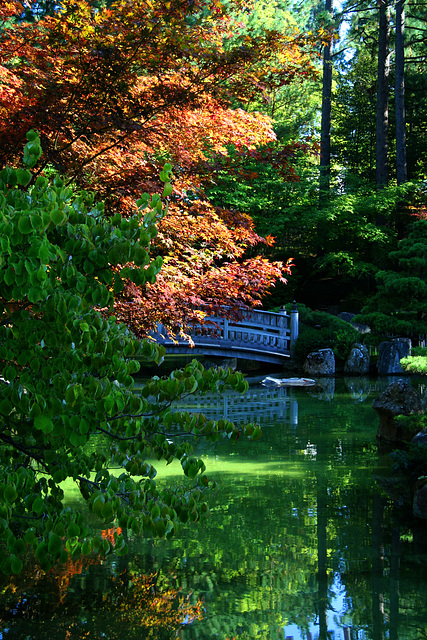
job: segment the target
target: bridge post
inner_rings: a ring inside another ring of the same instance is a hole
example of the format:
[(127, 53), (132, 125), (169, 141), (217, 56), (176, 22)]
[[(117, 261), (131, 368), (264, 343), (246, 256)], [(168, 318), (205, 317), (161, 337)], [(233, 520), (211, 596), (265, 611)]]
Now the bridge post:
[(279, 331), (280, 336), (278, 340), (277, 346), (280, 350), (285, 351), (288, 347), (287, 341), (288, 327), (288, 315), (286, 312), (285, 307), (282, 307), (279, 312), (279, 315), (276, 321), (278, 323)]
[(224, 318), (223, 321), (223, 338), (224, 340), (228, 340), (229, 338), (229, 324), (228, 319)]
[(292, 354), (295, 341), (298, 337), (299, 329), (299, 313), (296, 305), (296, 301), (294, 300), (292, 308), (290, 314), (291, 318), (290, 325), (290, 350), (291, 354)]

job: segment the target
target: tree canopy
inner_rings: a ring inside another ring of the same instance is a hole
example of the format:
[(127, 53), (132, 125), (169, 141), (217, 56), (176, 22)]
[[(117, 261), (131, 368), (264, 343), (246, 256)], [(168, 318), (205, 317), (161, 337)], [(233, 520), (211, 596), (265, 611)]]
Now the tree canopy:
[(139, 335), (143, 335), (160, 320), (174, 331), (220, 306), (256, 305), (275, 282), (288, 274), (287, 258), (272, 264), (265, 260), (245, 257), (245, 252), (266, 241), (256, 233), (252, 221), (246, 216), (208, 205), (199, 181), (200, 164), (206, 159), (206, 151), (222, 151), (230, 142), (252, 148), (276, 138), (269, 117), (243, 108), (254, 96), (316, 74), (313, 62), (317, 35), (302, 35), (294, 25), (283, 31), (265, 30), (248, 33), (221, 2), (173, 2), (154, 6), (151, 2), (115, 3), (103, 9), (83, 0), (62, 3), (60, 11), (31, 22), (20, 20), (5, 22), (1, 36), (0, 72), (4, 89), (0, 98), (0, 150), (9, 163), (18, 159), (26, 131), (32, 128), (40, 131), (44, 155), (37, 172), (53, 166), (68, 182), (96, 192), (105, 203), (107, 212), (128, 216), (141, 192), (159, 190), (157, 176), (165, 158), (172, 164), (175, 177), (168, 212), (159, 225), (153, 251), (165, 260), (160, 282), (127, 287), (117, 299), (117, 314)]

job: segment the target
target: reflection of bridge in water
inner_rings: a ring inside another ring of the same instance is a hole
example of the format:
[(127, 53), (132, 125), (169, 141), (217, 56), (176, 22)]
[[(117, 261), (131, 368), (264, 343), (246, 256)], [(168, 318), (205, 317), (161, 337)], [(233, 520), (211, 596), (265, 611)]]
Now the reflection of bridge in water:
[(208, 419), (215, 420), (222, 418), (238, 424), (246, 422), (256, 422), (260, 423), (276, 420), (284, 421), (296, 426), (298, 422), (298, 404), (292, 393), (292, 389), (283, 387), (275, 388), (268, 388), (257, 386), (249, 388), (244, 395), (237, 392), (228, 391), (223, 394), (214, 393), (196, 394), (186, 402), (180, 402), (178, 406), (192, 412), (203, 413)]
[(230, 357), (247, 359), (274, 364), (283, 364), (284, 360), (290, 357), (292, 346), (298, 336), (298, 312), (295, 305), (290, 314), (283, 310), (279, 313), (257, 310), (242, 310), (240, 320), (231, 320), (221, 317), (207, 317), (202, 325), (193, 325), (189, 333), (193, 342), (192, 346), (188, 340), (178, 336), (174, 340), (168, 336), (166, 330), (162, 325), (158, 325), (157, 332), (150, 335), (159, 343), (165, 346), (167, 354), (182, 355), (201, 355)]

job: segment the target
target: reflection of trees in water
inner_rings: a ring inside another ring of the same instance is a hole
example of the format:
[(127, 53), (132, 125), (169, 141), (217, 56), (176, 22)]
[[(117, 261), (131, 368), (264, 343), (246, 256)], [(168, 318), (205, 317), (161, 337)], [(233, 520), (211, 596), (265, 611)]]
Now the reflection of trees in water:
[[(128, 558), (112, 558), (100, 566), (86, 566), (68, 577), (66, 598), (51, 575), (15, 593), (6, 590), (0, 598), (3, 612), (20, 607), (19, 618), (5, 638), (62, 639), (68, 631), (81, 640), (90, 626), (96, 638), (128, 640), (141, 637), (164, 640), (174, 637), (175, 632), (163, 624), (174, 617), (182, 640), (222, 640), (235, 637), (241, 640), (283, 640), (283, 627), (296, 624), (305, 639), (309, 630), (326, 640), (337, 584), (345, 588), (344, 605), (346, 616), (336, 615), (336, 624), (353, 628), (336, 637), (362, 640), (422, 640), (426, 624), (425, 548), (419, 548), (415, 554), (411, 540), (402, 540), (389, 501), (378, 497), (371, 475), (379, 456), (375, 440), (376, 418), (369, 401), (361, 402), (347, 392), (345, 401), (335, 402), (309, 398), (306, 390), (292, 391), (299, 407), (299, 423), (292, 426), (289, 419), (264, 430), (263, 439), (255, 444), (240, 442), (235, 447), (222, 440), (199, 453), (237, 462), (230, 472), (219, 474), (220, 491), (212, 502), (212, 516), (202, 527), (184, 529), (180, 537), (169, 541), (140, 543), (130, 538), (131, 554)], [(187, 605), (197, 607), (198, 597), (203, 598), (204, 619), (189, 625), (195, 614), (185, 614)], [(158, 601), (158, 619), (149, 608), (154, 595), (175, 594), (176, 599)], [(148, 596), (133, 577), (149, 576), (157, 571), (157, 581), (148, 585)], [(151, 616), (151, 623), (142, 621), (143, 612)], [(245, 473), (240, 474), (239, 463), (245, 463)], [(248, 462), (256, 470), (248, 474)]]
[[(241, 449), (242, 459), (256, 459), (254, 448), (258, 451), (260, 460), (269, 451), (268, 462), (274, 469), (266, 481), (263, 477), (238, 479), (223, 475), (222, 502), (213, 508), (213, 517), (197, 540), (190, 532), (182, 540), (172, 542), (166, 552), (154, 551), (164, 584), (184, 585), (205, 598), (207, 617), (203, 622), (185, 630), (184, 640), (237, 637), (256, 639), (283, 637), (284, 625), (297, 625), (305, 639), (309, 629), (322, 640), (330, 639), (330, 623), (337, 600), (333, 593), (339, 587), (344, 589), (342, 609), (335, 614), (335, 629), (341, 627), (339, 638), (375, 640), (385, 637), (402, 640), (422, 640), (421, 625), (402, 634), (402, 611), (399, 615), (399, 587), (402, 583), (399, 573), (399, 534), (392, 535), (391, 505), (380, 498), (371, 474), (378, 459), (377, 444), (372, 436), (376, 431), (376, 417), (369, 405), (360, 404), (360, 394), (351, 395), (347, 404), (329, 405), (328, 413), (330, 424), (318, 427), (318, 412), (312, 403), (307, 405), (299, 394), (298, 399), (300, 411), (298, 428), (294, 434), (289, 424), (277, 429), (265, 429), (263, 440), (249, 450)], [(425, 583), (420, 592), (406, 584), (410, 600), (424, 605)], [(372, 427), (367, 437), (361, 436), (364, 417)], [(281, 464), (284, 476), (291, 469), (285, 483), (279, 473)], [(212, 452), (220, 458), (222, 453), (220, 445)], [(228, 482), (233, 483), (225, 497)]]
[[(176, 576), (173, 586), (184, 585), (205, 598), (208, 620), (185, 631), (185, 638), (197, 638), (232, 637), (243, 631), (251, 638), (275, 638), (273, 631), (280, 628), (282, 636), (284, 624), (296, 624), (302, 630), (308, 631), (310, 624), (316, 619), (322, 623), (322, 636), (326, 639), (326, 612), (330, 605), (330, 592), (334, 576), (331, 568), (334, 540), (338, 533), (339, 525), (330, 515), (338, 496), (345, 497), (343, 492), (331, 492), (327, 477), (317, 479), (314, 475), (306, 480), (302, 491), (300, 478), (289, 481), (286, 493), (280, 481), (273, 476), (268, 480), (272, 485), (267, 495), (263, 484), (251, 484), (246, 495), (243, 484), (239, 495), (233, 487), (233, 500), (221, 507), (221, 526), (214, 526), (208, 522), (208, 540), (191, 538), (172, 542), (175, 558), (171, 560), (167, 553), (159, 562), (162, 566), (162, 579), (168, 581), (171, 574)], [(277, 509), (277, 497), (280, 496), (281, 511), (287, 515), (282, 521)], [(365, 502), (365, 512), (369, 505)]]
[[(196, 536), (190, 531), (184, 533), (183, 537), (169, 542), (167, 549), (159, 543), (154, 550), (160, 568), (160, 583), (168, 587), (193, 591), (194, 596), (203, 597), (207, 614), (204, 622), (185, 629), (184, 638), (230, 638), (246, 632), (250, 638), (269, 638), (283, 637), (283, 626), (290, 615), (305, 629), (316, 610), (316, 558), (312, 552), (316, 534), (312, 504), (301, 505), (286, 527), (278, 521), (275, 505), (281, 486), (280, 480), (271, 476), (272, 490), (266, 495), (263, 484), (251, 483), (250, 488), (243, 482), (233, 486), (232, 500), (214, 505), (212, 517), (201, 535)], [(299, 482), (294, 480), (283, 503), (283, 509), (293, 511), (292, 493), (297, 491)], [(139, 555), (140, 569), (144, 571), (145, 558)], [(307, 535), (312, 541), (307, 546)], [(305, 536), (298, 535), (304, 529)], [(305, 606), (300, 606), (303, 598)]]
[[(371, 560), (356, 553), (353, 562), (340, 577), (346, 589), (348, 602), (354, 627), (367, 630), (365, 637), (371, 640), (382, 640), (386, 638), (393, 640), (424, 640), (427, 636), (427, 586), (426, 577), (427, 551), (425, 543), (421, 549), (417, 547), (415, 539), (405, 523), (398, 521), (392, 503), (379, 492), (372, 496), (372, 507), (369, 520), (366, 524), (366, 532), (371, 538)], [(422, 528), (424, 542), (426, 533), (425, 524)]]
[(129, 558), (123, 557), (104, 562), (98, 557), (69, 559), (68, 562), (46, 573), (35, 563), (30, 563), (25, 574), (9, 579), (4, 578), (1, 585), (0, 608), (0, 638), (8, 639), (25, 637), (32, 640), (64, 640), (98, 640), (102, 638), (109, 640), (138, 640), (142, 637), (153, 640), (172, 640), (183, 623), (188, 624), (203, 616), (202, 602), (196, 602), (172, 589), (158, 589), (156, 574), (143, 574), (129, 569)]

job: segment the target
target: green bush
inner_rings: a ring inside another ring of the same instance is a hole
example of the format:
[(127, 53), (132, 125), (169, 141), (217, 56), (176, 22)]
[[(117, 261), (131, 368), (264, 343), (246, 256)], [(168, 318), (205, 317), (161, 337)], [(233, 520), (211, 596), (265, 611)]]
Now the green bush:
[(294, 357), (297, 362), (302, 363), (310, 352), (326, 348), (331, 348), (338, 359), (343, 360), (347, 357), (353, 343), (360, 341), (361, 337), (358, 331), (349, 323), (337, 317), (327, 313), (319, 311), (314, 311), (303, 305), (298, 305), (300, 325), (299, 334), (294, 346)]
[(420, 347), (416, 347), (412, 349), (411, 355), (405, 358), (400, 361), (402, 367), (405, 371), (416, 374), (427, 375), (427, 348)]
[(427, 347), (423, 347), (417, 346), (419, 347), (413, 347), (411, 350), (411, 355), (414, 356), (418, 356), (427, 357)]
[(333, 348), (332, 342), (320, 331), (311, 327), (300, 326), (300, 333), (294, 345), (294, 350), (293, 354), (296, 361), (300, 363), (303, 363), (310, 352), (325, 348)]

